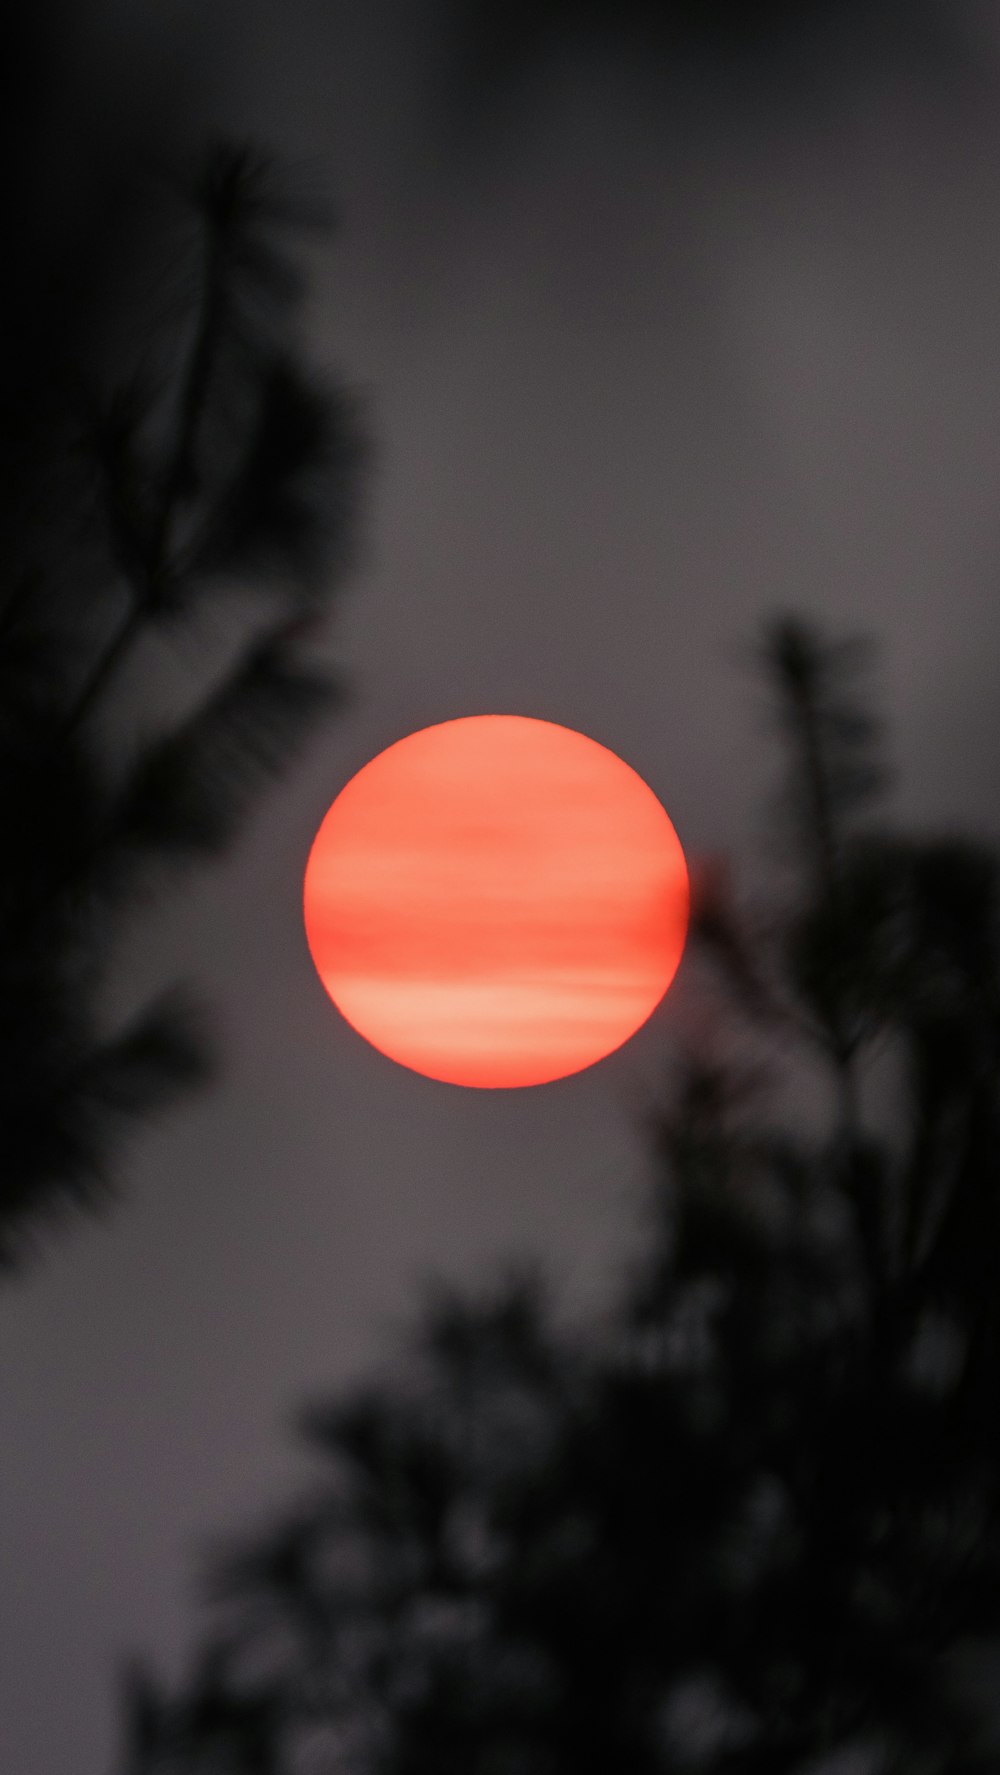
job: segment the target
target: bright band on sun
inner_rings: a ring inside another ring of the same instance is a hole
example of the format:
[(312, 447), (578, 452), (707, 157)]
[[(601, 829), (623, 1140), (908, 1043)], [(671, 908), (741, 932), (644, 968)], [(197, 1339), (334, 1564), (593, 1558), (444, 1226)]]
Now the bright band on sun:
[(579, 732), (542, 720), (485, 714), (447, 722), (410, 734), (375, 757), (340, 792), (319, 828), (305, 871), (304, 910), (309, 947), (323, 986), (348, 1023), (387, 1057), (431, 1078), (482, 1089), (535, 1085), (578, 1072), (618, 1048), (646, 1021), (672, 981), (684, 946), (689, 902), (687, 870), (679, 841), (664, 809), (644, 781), (614, 753)]

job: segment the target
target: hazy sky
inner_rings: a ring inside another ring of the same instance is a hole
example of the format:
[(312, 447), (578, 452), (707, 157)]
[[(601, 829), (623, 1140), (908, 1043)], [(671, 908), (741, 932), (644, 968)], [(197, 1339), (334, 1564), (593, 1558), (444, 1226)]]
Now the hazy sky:
[(904, 818), (997, 831), (1000, 394), (1000, 81), (988, 7), (955, 8), (976, 43), (973, 81), (887, 48), (857, 55), (849, 77), (819, 59), (765, 89), (690, 67), (656, 78), (623, 60), (564, 53), (500, 115), (494, 135), (461, 146), (432, 126), (433, 7), (248, 4), (181, 8), (96, 6), (79, 65), (99, 91), (140, 86), (152, 65), (202, 70), (184, 97), (191, 119), (259, 135), (309, 163), (337, 197), (341, 238), (317, 256), (308, 312), (315, 352), (363, 390), (378, 447), (364, 558), (331, 640), (354, 685), (354, 701), (265, 805), (237, 854), (137, 935), (127, 974), (134, 989), (190, 975), (215, 1005), (228, 1045), (223, 1083), (140, 1144), (125, 1200), (110, 1222), (77, 1230), (22, 1287), (0, 1296), (0, 1759), (10, 1775), (107, 1775), (113, 1740), (115, 1660), (137, 1649), (174, 1671), (191, 1626), (197, 1550), (282, 1499), (302, 1466), (284, 1432), (293, 1406), (360, 1371), (409, 1307), (414, 1282), (434, 1271), (470, 1277), (486, 1255), (537, 1249), (573, 1298), (588, 1294), (632, 1234), (626, 1211), (643, 1178), (635, 1109), (687, 1008), (683, 981), (635, 1042), (594, 1070), (532, 1092), (466, 1092), (410, 1074), (376, 1055), (337, 1018), (313, 973), (300, 922), (301, 877), (312, 836), (335, 792), (374, 751), (420, 725), (487, 710), (543, 716), (584, 730), (632, 763), (663, 801), (689, 854), (750, 850), (772, 762), (741, 649), (763, 614), (790, 605), (884, 641), (881, 683)]

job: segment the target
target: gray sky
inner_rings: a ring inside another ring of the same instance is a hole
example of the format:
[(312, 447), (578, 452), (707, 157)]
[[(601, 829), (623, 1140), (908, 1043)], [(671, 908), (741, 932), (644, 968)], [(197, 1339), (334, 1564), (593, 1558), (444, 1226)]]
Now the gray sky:
[(366, 391), (378, 452), (364, 560), (331, 638), (355, 685), (355, 702), (265, 804), (238, 853), (136, 934), (125, 970), (131, 990), (190, 975), (215, 1005), (228, 1045), (221, 1085), (154, 1131), (135, 1152), (127, 1198), (107, 1225), (78, 1228), (25, 1285), (0, 1296), (0, 1732), (9, 1775), (106, 1775), (113, 1749), (115, 1659), (142, 1650), (173, 1671), (190, 1632), (197, 1549), (280, 1501), (303, 1466), (283, 1430), (296, 1403), (360, 1372), (430, 1272), (471, 1277), (486, 1256), (536, 1249), (573, 1299), (589, 1296), (632, 1234), (627, 1213), (644, 1171), (634, 1112), (690, 1002), (683, 983), (630, 1046), (586, 1074), (530, 1092), (465, 1092), (409, 1074), (372, 1052), (336, 1017), (314, 975), (300, 925), (301, 874), (316, 825), (347, 776), (384, 744), (425, 723), (491, 709), (538, 715), (581, 728), (622, 754), (662, 797), (689, 854), (751, 850), (771, 761), (738, 649), (767, 611), (791, 605), (884, 641), (881, 684), (904, 819), (997, 832), (1000, 407), (1000, 87), (987, 7), (963, 14), (980, 40), (975, 88), (890, 56), (802, 100), (761, 103), (692, 71), (658, 83), (625, 66), (566, 56), (510, 110), (490, 150), (448, 164), (427, 119), (420, 8), (361, 8), (225, 3), (214, 8), (210, 37), (191, 4), (180, 31), (150, 6), (139, 39), (123, 5), (94, 7), (89, 54), (110, 88), (157, 56), (204, 57), (204, 117), (265, 138), (316, 166), (338, 199), (343, 233), (316, 262), (307, 322), (317, 354)]

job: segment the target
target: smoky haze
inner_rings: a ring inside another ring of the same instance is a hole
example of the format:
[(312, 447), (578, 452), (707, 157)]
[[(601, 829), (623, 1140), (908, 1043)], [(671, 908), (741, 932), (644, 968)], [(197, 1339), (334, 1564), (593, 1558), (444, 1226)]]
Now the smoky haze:
[[(105, 98), (129, 116), (147, 91), (157, 147), (216, 128), (269, 141), (333, 196), (341, 230), (310, 262), (309, 332), (314, 351), (360, 390), (378, 446), (361, 565), (328, 638), (353, 697), (269, 799), (228, 863), (133, 933), (116, 989), (125, 1001), (179, 972), (194, 977), (216, 1009), (227, 1053), (221, 1083), (136, 1146), (125, 1200), (107, 1223), (79, 1230), (3, 1301), (0, 1703), (6, 1768), (45, 1775), (105, 1771), (114, 1752), (115, 1662), (136, 1648), (175, 1669), (189, 1630), (196, 1553), (211, 1535), (265, 1508), (298, 1466), (282, 1433), (292, 1407), (362, 1368), (427, 1272), (468, 1276), (498, 1252), (539, 1251), (570, 1301), (599, 1296), (644, 1168), (635, 1104), (655, 1086), (671, 1036), (694, 1013), (683, 981), (635, 1042), (594, 1071), (530, 1093), (459, 1092), (404, 1072), (365, 1047), (334, 1014), (313, 975), (301, 926), (301, 878), (311, 838), (336, 791), (378, 749), (421, 725), (488, 710), (541, 716), (586, 731), (633, 765), (662, 800), (691, 859), (726, 851), (753, 867), (770, 758), (743, 646), (765, 612), (789, 606), (881, 641), (880, 684), (904, 822), (996, 832), (998, 531), (1000, 44), (985, 7), (955, 9), (952, 56), (906, 20), (875, 29), (848, 12), (835, 33), (749, 61), (680, 46), (665, 69), (605, 38), (554, 31), (550, 48), (491, 91), (481, 131), (451, 104), (445, 16), (385, 5), (360, 13), (296, 0), (278, 14), (269, 6), (146, 9), (141, 30), (108, 4), (74, 27), (53, 128), (23, 124), (44, 198), (65, 220), (75, 105), (86, 114), (95, 208), (113, 182), (95, 114)], [(21, 285), (52, 264), (36, 234)]]

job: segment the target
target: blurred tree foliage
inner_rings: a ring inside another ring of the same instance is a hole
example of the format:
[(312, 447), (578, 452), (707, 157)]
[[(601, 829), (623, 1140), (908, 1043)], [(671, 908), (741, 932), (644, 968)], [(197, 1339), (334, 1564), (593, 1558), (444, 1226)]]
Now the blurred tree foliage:
[[(573, 1333), (558, 1324), (538, 1283), (521, 1278), (478, 1297), (435, 1298), (395, 1373), (308, 1415), (305, 1428), (323, 1477), (270, 1531), (227, 1553), (213, 1570), (214, 1619), (187, 1685), (170, 1695), (139, 1669), (128, 1680), (126, 1775), (571, 1775), (870, 1771), (886, 1775), (972, 1775), (998, 1767), (984, 1724), (960, 1689), (963, 1653), (1000, 1633), (998, 1188), (998, 907), (995, 859), (971, 842), (902, 839), (871, 821), (877, 735), (859, 694), (859, 656), (788, 620), (771, 628), (763, 651), (788, 772), (781, 799), (787, 843), (773, 910), (754, 920), (708, 879), (697, 910), (700, 940), (722, 979), (738, 1052), (748, 1033), (794, 1083), (806, 1061), (829, 1081), (824, 1125), (769, 1110), (767, 1090), (718, 1054), (686, 1061), (649, 1133), (655, 1158), (651, 1226), (605, 1320)], [(878, 1103), (870, 1087), (876, 1059), (884, 1079)]]
[[(275, 164), (251, 147), (219, 145), (143, 226), (153, 248), (125, 301), (109, 278), (103, 323), (94, 323), (95, 274), (77, 240), (55, 267), (62, 285), (39, 292), (42, 323), (23, 299), (5, 361), (0, 621), (0, 811), (5, 843), (0, 919), (0, 1269), (18, 1267), (37, 1246), (39, 1233), (68, 1207), (97, 1205), (109, 1195), (119, 1131), (201, 1077), (208, 1057), (200, 1017), (182, 994), (172, 992), (123, 1026), (109, 1021), (105, 992), (126, 919), (172, 871), (220, 853), (236, 834), (268, 778), (282, 769), (335, 689), (308, 644), (349, 558), (360, 440), (350, 401), (311, 368), (296, 335), (295, 231), (316, 221)], [(90, 295), (73, 298), (73, 264)], [(186, 665), (177, 670), (181, 629)]]

